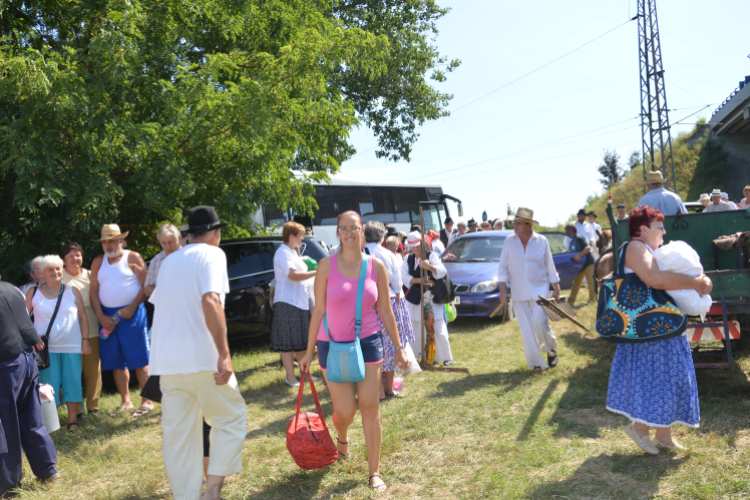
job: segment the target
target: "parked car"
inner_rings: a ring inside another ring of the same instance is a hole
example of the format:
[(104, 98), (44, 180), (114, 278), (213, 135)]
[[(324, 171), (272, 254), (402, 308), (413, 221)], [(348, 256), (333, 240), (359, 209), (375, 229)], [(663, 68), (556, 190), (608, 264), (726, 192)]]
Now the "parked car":
[[(226, 297), (225, 304), (228, 338), (230, 342), (241, 340), (266, 338), (270, 335), (272, 319), (272, 309), (269, 304), (270, 284), (274, 278), (273, 259), (277, 250), (283, 243), (282, 236), (266, 236), (222, 241), (220, 246), (227, 256), (228, 275), (230, 284), (230, 292)], [(311, 236), (305, 236), (300, 250), (302, 255), (312, 258), (318, 262), (329, 255)]]
[[(442, 260), (453, 283), (456, 293), (455, 303), (458, 316), (488, 316), (500, 305), (500, 295), (498, 285), (498, 264), (505, 239), (514, 232), (510, 230), (499, 230), (466, 234), (453, 241), (443, 254)], [(544, 232), (542, 234), (548, 239), (556, 268), (559, 275), (561, 288), (570, 289), (574, 278), (583, 267), (583, 262), (576, 262), (571, 259), (576, 253), (567, 251), (565, 232)]]

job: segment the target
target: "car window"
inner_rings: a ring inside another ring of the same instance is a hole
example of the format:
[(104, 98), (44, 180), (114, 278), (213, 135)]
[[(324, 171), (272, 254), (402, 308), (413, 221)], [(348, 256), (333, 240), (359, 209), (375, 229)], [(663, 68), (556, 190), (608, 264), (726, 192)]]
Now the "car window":
[(241, 242), (243, 243), (229, 244), (221, 247), (226, 254), (227, 260), (228, 276), (230, 280), (249, 275), (264, 272), (266, 269), (257, 243)]
[(500, 257), (505, 237), (460, 238), (452, 243), (446, 250), (442, 257), (442, 262), (498, 262)]
[(301, 251), (302, 255), (309, 257), (319, 262), (324, 258), (328, 257), (328, 253), (316, 242), (312, 241), (303, 241)]
[(552, 255), (566, 253), (570, 252), (565, 242), (569, 241), (568, 236), (564, 233), (554, 232), (546, 232), (542, 233), (547, 239), (549, 243)]

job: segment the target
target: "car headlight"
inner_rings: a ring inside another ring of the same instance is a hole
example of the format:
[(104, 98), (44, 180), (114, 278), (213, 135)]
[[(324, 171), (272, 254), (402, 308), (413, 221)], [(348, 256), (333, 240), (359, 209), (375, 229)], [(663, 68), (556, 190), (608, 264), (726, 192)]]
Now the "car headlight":
[(484, 281), (479, 283), (478, 283), (471, 288), (471, 293), (488, 293), (492, 292), (497, 289), (498, 284), (494, 281)]

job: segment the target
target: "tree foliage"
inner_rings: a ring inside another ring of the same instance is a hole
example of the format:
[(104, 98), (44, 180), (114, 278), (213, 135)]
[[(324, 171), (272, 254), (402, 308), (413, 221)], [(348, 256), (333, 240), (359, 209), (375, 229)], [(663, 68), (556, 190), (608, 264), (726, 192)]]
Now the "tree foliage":
[(632, 171), (635, 168), (641, 164), (641, 154), (638, 150), (633, 150), (630, 154), (629, 158), (628, 159), (628, 171)]
[(314, 204), (312, 182), (325, 182), (355, 151), (348, 141), (350, 130), (364, 122), (378, 136), (379, 156), (408, 160), (417, 125), (444, 115), (450, 96), (431, 88), (428, 79), (440, 82), (459, 63), (442, 58), (434, 45), (435, 21), (447, 13), (430, 0), (357, 1), (247, 0), (190, 1), (184, 0), (8, 0), (0, 4), (0, 176), (4, 187), (0, 211), (6, 223), (0, 235), (0, 249), (5, 257), (0, 271), (16, 277), (24, 259), (39, 253), (56, 252), (67, 239), (90, 240), (104, 223), (116, 221), (139, 234), (138, 228), (165, 220), (181, 223), (187, 207), (200, 203), (216, 205), (221, 217), (248, 228), (248, 216), (262, 204), (290, 207), (299, 212), (308, 212)]
[(597, 168), (601, 176), (600, 182), (606, 190), (621, 182), (624, 176), (622, 169), (619, 164), (620, 157), (616, 150), (610, 151), (606, 149), (602, 157), (602, 164)]

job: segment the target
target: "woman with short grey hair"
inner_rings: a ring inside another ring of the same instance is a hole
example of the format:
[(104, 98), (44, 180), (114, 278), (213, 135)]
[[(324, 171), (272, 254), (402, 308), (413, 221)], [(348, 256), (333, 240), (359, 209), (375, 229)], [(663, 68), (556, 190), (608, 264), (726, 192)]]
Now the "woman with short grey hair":
[[(366, 244), (364, 252), (380, 260), (385, 266), (389, 282), (389, 292), (392, 310), (393, 310), (402, 347), (408, 342), (413, 342), (414, 338), (409, 315), (404, 301), (402, 288), (403, 283), (400, 271), (401, 264), (395, 255), (381, 244), (387, 232), (383, 224), (376, 221), (370, 221), (365, 224), (365, 236)], [(394, 395), (393, 384), (395, 365), (395, 348), (389, 337), (385, 332), (385, 328), (381, 320), (380, 324), (383, 338), (383, 345), (385, 354), (382, 371), (385, 376), (385, 385), (381, 385), (380, 400)]]
[(177, 227), (169, 223), (165, 223), (160, 226), (157, 231), (157, 239), (163, 251), (153, 257), (149, 264), (148, 271), (144, 286), (144, 292), (148, 298), (150, 297), (156, 286), (159, 269), (164, 259), (172, 253), (183, 247), (180, 242), (181, 234)]

